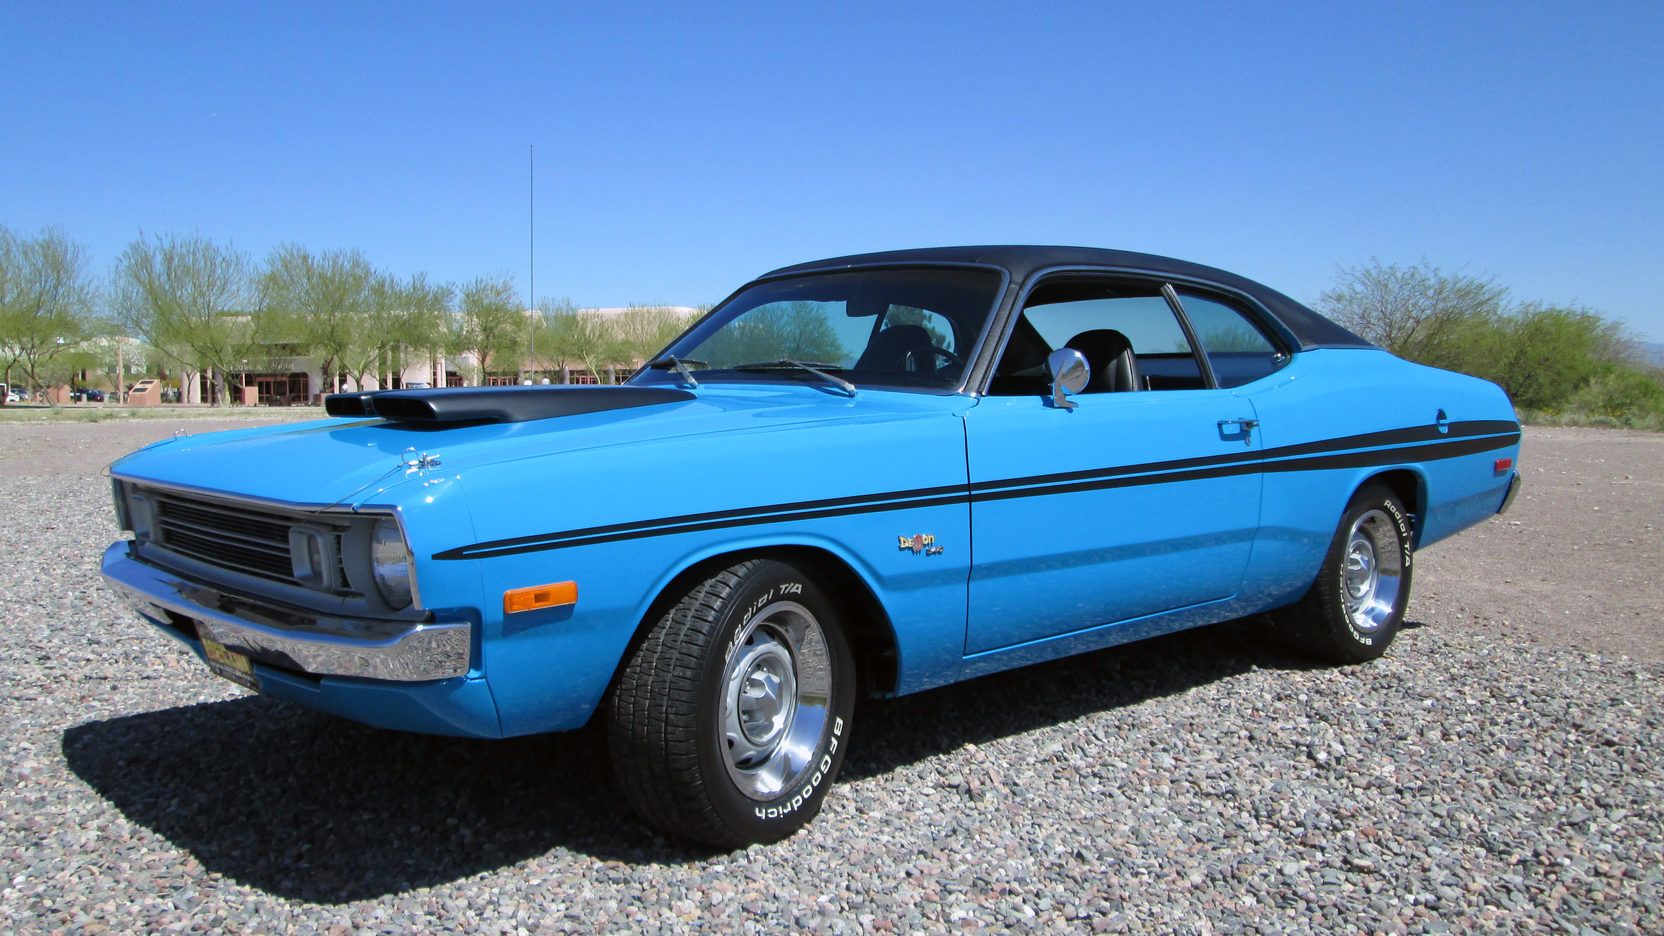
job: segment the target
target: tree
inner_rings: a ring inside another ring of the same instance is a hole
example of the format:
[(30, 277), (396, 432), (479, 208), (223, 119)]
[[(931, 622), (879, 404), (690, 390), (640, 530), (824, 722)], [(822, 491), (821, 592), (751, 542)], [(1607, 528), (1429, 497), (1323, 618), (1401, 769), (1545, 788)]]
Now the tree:
[(1370, 266), (1341, 270), (1337, 284), (1323, 294), (1320, 305), (1325, 313), (1397, 355), (1420, 363), (1479, 376), (1502, 385), (1518, 408), (1556, 411), (1565, 408), (1607, 418), (1651, 418), (1658, 394), (1664, 391), (1635, 354), (1635, 346), (1621, 326), (1588, 309), (1531, 303), (1510, 304), (1506, 291), (1489, 280), (1458, 274), (1447, 276), (1425, 262), (1416, 267), (1385, 266), (1374, 260)]
[(406, 349), (420, 352), (427, 358), (429, 379), (434, 380), (435, 385), (443, 385), (443, 377), (433, 377), (438, 355), (444, 350), (446, 342), (446, 323), (449, 318), (455, 292), (454, 288), (448, 284), (430, 282), (425, 273), (417, 273), (401, 286), (402, 308), (395, 327), (401, 351)]
[(383, 367), (396, 355), (400, 345), (404, 298), (401, 284), (393, 276), (383, 273), (373, 273), (367, 283), (362, 305), (348, 321), (349, 340), (341, 353), (341, 363), (360, 391), (365, 390), (370, 375), (377, 375), (380, 382)]
[(698, 349), (698, 355), (709, 361), (713, 368), (730, 368), (740, 364), (790, 359), (810, 363), (837, 364), (848, 355), (818, 303), (800, 302), (772, 303), (749, 311), (725, 325)]
[(1461, 337), (1478, 325), (1504, 313), (1508, 291), (1492, 281), (1460, 273), (1446, 274), (1424, 261), (1415, 266), (1384, 265), (1377, 259), (1366, 266), (1340, 269), (1336, 284), (1320, 296), (1319, 311), (1366, 339), (1403, 358), (1444, 366), (1461, 362)]
[(564, 297), (558, 300), (544, 299), (539, 303), (538, 314), (541, 322), (534, 335), (534, 356), (538, 360), (560, 371), (560, 384), (570, 383), (571, 364), (584, 360), (581, 345), (583, 339), (582, 330), (577, 321), (579, 311), (571, 300)]
[(499, 362), (506, 358), (512, 361), (527, 347), (527, 333), (531, 320), (524, 312), (512, 283), (506, 278), (476, 278), (463, 288), (460, 303), (462, 326), (460, 350), (473, 353), (483, 375), (488, 373), (493, 362)]
[(88, 276), (85, 250), (58, 231), (48, 229), (35, 238), (20, 238), (0, 225), (0, 355), (4, 361), (4, 382), (10, 387), (13, 367), (23, 363), (30, 388), (38, 391), (42, 387), (41, 372), (55, 358), (80, 346), (92, 333), (92, 311), (96, 292)]
[(321, 359), (326, 383), (334, 393), (340, 391), (340, 371), (366, 336), (366, 325), (372, 311), (372, 286), (378, 274), (358, 250), (336, 250), (314, 255), (299, 245), (285, 244), (273, 250), (261, 281), (262, 309), (285, 323), (302, 348)]
[(665, 307), (640, 305), (632, 305), (617, 316), (615, 327), (617, 339), (626, 364), (631, 365), (649, 360), (673, 341), (686, 328), (688, 321), (684, 315)]
[(147, 238), (142, 235), (127, 247), (118, 260), (111, 287), (117, 321), (160, 354), (200, 373), (212, 373), (217, 392), (215, 403), (226, 405), (225, 378), (261, 348), (263, 318), (256, 310), (251, 267), (246, 255), (197, 235), (168, 235)]
[(1498, 378), (1517, 406), (1536, 409), (1562, 406), (1591, 381), (1626, 363), (1627, 343), (1621, 327), (1586, 309), (1527, 304), (1515, 311), (1508, 324), (1507, 356)]
[(585, 367), (600, 382), (611, 382), (610, 369), (617, 356), (616, 332), (610, 319), (605, 315), (592, 312), (579, 312), (574, 314), (570, 323), (574, 352)]

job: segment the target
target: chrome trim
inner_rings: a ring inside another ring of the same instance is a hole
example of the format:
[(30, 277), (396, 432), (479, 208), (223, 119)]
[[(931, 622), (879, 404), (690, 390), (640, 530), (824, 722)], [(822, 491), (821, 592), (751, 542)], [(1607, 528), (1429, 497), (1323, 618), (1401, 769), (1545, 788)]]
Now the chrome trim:
[(1299, 343), (1285, 325), (1268, 309), (1256, 299), (1241, 291), (1212, 281), (1139, 267), (1063, 264), (1034, 270), (1026, 277), (1009, 308), (1005, 310), (1006, 320), (1000, 324), (1001, 332), (993, 343), (994, 352), (976, 386), (963, 388), (966, 394), (977, 397), (986, 395), (999, 361), (1004, 354), (1017, 320), (1033, 291), (1050, 276), (1076, 274), (1121, 276), (1197, 288), (1204, 292), (1210, 291), (1232, 297), (1245, 306), (1248, 312), (1265, 331), (1274, 348), (1289, 356), (1301, 349)]
[(1511, 506), (1522, 484), (1522, 479), (1518, 470), (1513, 470), (1507, 489), (1497, 512), (1498, 515), (1506, 513)]
[[(266, 541), (273, 564), (282, 550), (284, 572), (234, 563), (198, 542), (196, 548), (169, 542), (166, 537), (139, 537), (142, 559), (209, 581), (220, 581), (222, 574), (234, 577), (227, 585), (262, 592), (269, 588), (304, 590), (306, 597), (285, 596), (282, 600), (307, 606), (337, 600), (360, 605), (358, 612), (381, 617), (410, 617), (401, 611), (421, 612), (420, 590), (402, 508), (394, 505), (335, 503), (324, 505), (207, 490), (192, 486), (112, 474), (118, 496), (147, 499), (153, 506), (177, 500), (186, 508), (223, 513), (231, 523), (259, 522), (287, 527), (281, 542), (275, 536)], [(393, 608), (381, 597), (369, 565), (369, 530), (382, 519), (392, 519), (411, 556), (412, 603), (405, 608)], [(292, 531), (297, 529), (323, 532), (335, 567), (318, 580), (308, 581), (295, 567)], [(196, 539), (217, 539), (241, 549), (258, 549), (258, 538), (216, 525), (195, 524)], [(244, 578), (256, 579), (260, 585), (249, 584)]]
[(1073, 348), (1063, 347), (1050, 352), (1045, 362), (1046, 373), (1051, 386), (1051, 399), (1055, 407), (1067, 410), (1075, 409), (1079, 405), (1067, 398), (1081, 392), (1090, 381), (1090, 366), (1083, 352)]
[(1403, 581), (1403, 546), (1400, 542), (1396, 525), (1384, 510), (1371, 509), (1360, 516), (1350, 528), (1341, 567), (1341, 590), (1345, 613), (1354, 631), (1366, 635), (1375, 633), (1392, 617), (1398, 605)]
[(212, 639), (259, 662), (318, 676), (341, 676), (401, 682), (427, 681), (465, 676), (471, 669), (473, 626), (470, 621), (419, 621), (334, 617), (272, 606), (191, 581), (133, 558), (129, 541), (118, 541), (105, 550), (101, 569), (104, 580), (127, 600), (138, 614), (161, 626), (177, 626), (173, 616), (188, 619)]
[(340, 501), (329, 504), (321, 504), (314, 502), (299, 502), (230, 493), (222, 491), (122, 474), (112, 469), (110, 476), (113, 480), (129, 485), (165, 492), (176, 492), (192, 496), (267, 509), (298, 511), (308, 513), (337, 513), (352, 514), (358, 512), (351, 504)]
[[(1009, 299), (1013, 280), (1010, 270), (1003, 265), (986, 261), (915, 260), (844, 264), (794, 269), (790, 272), (773, 271), (754, 278), (737, 289), (703, 316), (699, 317), (654, 357), (660, 357), (678, 344), (705, 321), (719, 313), (743, 292), (761, 283), (812, 276), (883, 269), (950, 268), (992, 271), (999, 275), (1000, 281), (989, 312), (968, 353), (960, 356), (966, 365), (960, 379), (953, 387), (944, 389), (877, 385), (873, 389), (902, 392), (920, 392), (943, 396), (969, 394), (976, 366), (993, 334), (996, 322)], [(629, 376), (630, 381), (647, 370), (645, 366)]]
[(1183, 335), (1191, 347), (1192, 353), (1204, 381), (1204, 389), (1219, 389), (1219, 384), (1211, 362), (1201, 343), (1185, 308), (1176, 290), (1171, 283), (1164, 281), (1160, 287), (1160, 291), (1180, 325)]
[(831, 711), (834, 661), (819, 623), (807, 607), (792, 601), (778, 601), (757, 611), (730, 642), (720, 686), (720, 745), (728, 775), (740, 792), (751, 800), (764, 802), (792, 793), (817, 766), (816, 754)]

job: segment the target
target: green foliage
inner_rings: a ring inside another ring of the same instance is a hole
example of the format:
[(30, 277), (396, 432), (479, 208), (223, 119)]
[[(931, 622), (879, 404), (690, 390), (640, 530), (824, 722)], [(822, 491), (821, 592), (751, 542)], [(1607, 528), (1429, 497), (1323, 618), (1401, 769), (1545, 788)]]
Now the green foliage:
[(578, 320), (579, 311), (569, 298), (557, 300), (544, 300), (538, 311), (538, 321), (534, 334), (534, 355), (538, 361), (551, 367), (563, 375), (586, 358), (585, 334)]
[(1424, 261), (1415, 266), (1384, 265), (1375, 259), (1369, 265), (1339, 270), (1336, 284), (1320, 296), (1319, 311), (1394, 354), (1412, 360), (1430, 362), (1457, 354), (1466, 325), (1497, 316), (1506, 308), (1507, 291), (1490, 280), (1459, 273), (1447, 274)]
[(4, 369), (4, 382), (11, 385), (13, 368), (22, 364), (30, 389), (38, 392), (54, 375), (54, 361), (62, 355), (73, 352), (94, 334), (92, 311), (97, 292), (90, 282), (84, 249), (56, 230), (48, 230), (33, 238), (19, 237), (0, 225), (0, 360)]
[(577, 364), (604, 382), (612, 381), (619, 372), (649, 360), (685, 328), (688, 320), (682, 313), (664, 307), (636, 305), (617, 313), (601, 313), (579, 310), (568, 300), (544, 301), (535, 340), (536, 355), (539, 362), (563, 371)]
[[(1241, 321), (1234, 323), (1226, 323), (1215, 325), (1199, 333), (1196, 338), (1208, 354), (1252, 352), (1269, 353), (1266, 339), (1250, 325)], [(1176, 351), (1187, 352), (1191, 350), (1187, 342), (1181, 342)]]
[(1596, 377), (1623, 362), (1623, 342), (1617, 326), (1586, 310), (1529, 305), (1520, 308), (1505, 321), (1507, 353), (1499, 380), (1519, 407), (1542, 408), (1565, 404)]
[(1534, 303), (1510, 304), (1505, 291), (1488, 280), (1460, 274), (1445, 274), (1424, 262), (1416, 267), (1385, 266), (1374, 260), (1370, 266), (1341, 270), (1336, 285), (1323, 294), (1318, 305), (1325, 314), (1399, 356), (1425, 364), (1482, 377), (1503, 386), (1519, 409), (1548, 418), (1597, 419), (1625, 425), (1652, 423), (1664, 417), (1664, 385), (1657, 374), (1636, 361), (1623, 327), (1591, 310)]
[(817, 303), (801, 302), (767, 304), (749, 311), (727, 324), (697, 349), (695, 354), (715, 368), (730, 368), (741, 364), (769, 362), (786, 359), (810, 363), (841, 364), (848, 354), (827, 320), (824, 310)]
[(111, 292), (116, 318), (128, 333), (141, 338), (158, 356), (199, 372), (214, 374), (220, 403), (229, 402), (225, 390), (226, 373), (244, 369), (251, 356), (258, 356), (270, 341), (265, 329), (271, 320), (258, 312), (252, 270), (247, 257), (227, 244), (223, 246), (198, 235), (160, 235), (150, 239), (141, 235), (126, 248), (116, 263)]
[(434, 358), (443, 350), (447, 339), (447, 322), (450, 318), (456, 290), (449, 284), (430, 282), (425, 273), (417, 273), (400, 285), (398, 291), (399, 306), (392, 326), (395, 345), (388, 371), (402, 371), (402, 354), (408, 351)]
[(496, 371), (507, 373), (518, 370), (518, 362), (527, 353), (531, 318), (525, 312), (512, 283), (506, 278), (482, 278), (469, 282), (461, 291), (460, 307), (461, 329), (452, 340), (459, 342), (459, 350), (473, 352), (483, 373)]
[(614, 319), (614, 327), (624, 363), (650, 360), (672, 342), (686, 328), (688, 321), (683, 315), (667, 308), (643, 305), (632, 305)]
[(263, 311), (270, 325), (281, 323), (283, 332), (305, 349), (322, 358), (325, 380), (332, 391), (339, 391), (337, 376), (364, 346), (366, 335), (375, 335), (373, 320), (376, 307), (373, 291), (379, 275), (360, 252), (336, 250), (315, 254), (296, 244), (285, 244), (275, 249), (269, 257), (260, 286)]
[(1664, 420), (1664, 383), (1659, 380), (1656, 372), (1648, 373), (1638, 368), (1626, 366), (1614, 366), (1597, 375), (1571, 395), (1567, 409), (1577, 413), (1593, 416), (1601, 416), (1621, 421), (1627, 419)]

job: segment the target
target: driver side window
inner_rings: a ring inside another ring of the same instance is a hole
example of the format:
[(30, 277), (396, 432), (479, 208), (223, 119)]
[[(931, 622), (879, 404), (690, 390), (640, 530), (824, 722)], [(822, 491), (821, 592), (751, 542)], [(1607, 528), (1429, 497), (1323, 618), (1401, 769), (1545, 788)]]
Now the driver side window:
[(1023, 395), (1046, 392), (1045, 357), (1053, 350), (1069, 346), (1085, 355), (1091, 372), (1084, 394), (1160, 389), (1204, 388), (1206, 383), (1190, 341), (1157, 282), (1070, 276), (1043, 283), (1030, 294), (996, 370), (990, 389), (991, 395)]

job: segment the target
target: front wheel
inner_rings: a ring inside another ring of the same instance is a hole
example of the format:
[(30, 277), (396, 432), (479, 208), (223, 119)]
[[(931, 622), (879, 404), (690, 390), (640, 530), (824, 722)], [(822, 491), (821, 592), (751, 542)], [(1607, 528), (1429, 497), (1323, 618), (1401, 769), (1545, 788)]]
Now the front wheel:
[(609, 740), (615, 772), (627, 798), (648, 822), (667, 834), (725, 848), (779, 840), (798, 830), (818, 812), (847, 749), (855, 691), (853, 659), (834, 606), (812, 579), (790, 564), (755, 559), (724, 569), (692, 587), (653, 625), (621, 674), (611, 700)]
[(1344, 513), (1316, 580), (1301, 601), (1274, 614), (1276, 623), (1299, 651), (1323, 661), (1342, 664), (1364, 662), (1379, 657), (1391, 643), (1401, 626), (1410, 593), (1412, 566), (1412, 540), (1408, 517), (1400, 500), (1389, 488), (1371, 484), (1359, 490)]

